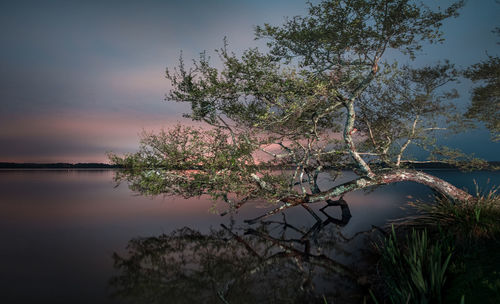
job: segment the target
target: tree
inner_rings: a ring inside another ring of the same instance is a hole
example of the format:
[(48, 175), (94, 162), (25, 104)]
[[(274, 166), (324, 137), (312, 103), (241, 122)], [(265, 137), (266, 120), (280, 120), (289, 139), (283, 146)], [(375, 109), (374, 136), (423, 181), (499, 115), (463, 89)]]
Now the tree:
[[(317, 4), (309, 4), (309, 15), (287, 19), (282, 26), (263, 25), (255, 28), (257, 39), (267, 39), (269, 51), (265, 54), (256, 48), (248, 49), (239, 56), (227, 50), (227, 42), (217, 53), (222, 65), (221, 69), (214, 68), (205, 52), (188, 68), (181, 57), (178, 67), (166, 71), (173, 88), (167, 95), (168, 100), (191, 103), (191, 112), (184, 116), (207, 124), (206, 129), (180, 126), (155, 134), (144, 134), (139, 152), (121, 157), (111, 154), (111, 160), (125, 168), (116, 178), (128, 181), (132, 189), (147, 194), (173, 194), (187, 197), (209, 195), (216, 201), (225, 201), (234, 209), (251, 199), (265, 199), (280, 205), (267, 216), (290, 207), (300, 205), (309, 210), (308, 204), (327, 201), (354, 190), (402, 181), (422, 183), (455, 200), (466, 201), (474, 199), (470, 194), (430, 174), (406, 168), (412, 162), (406, 150), (412, 144), (428, 149), (434, 148), (433, 135), (444, 128), (436, 122), (457, 122), (453, 101), (457, 94), (445, 85), (456, 80), (458, 73), (449, 62), (418, 68), (391, 62), (387, 52), (399, 52), (411, 58), (417, 56), (424, 43), (442, 42), (441, 24), (446, 18), (456, 17), (464, 2), (460, 1), (443, 10), (432, 10), (419, 1), (403, 0), (324, 0)], [(319, 187), (318, 178), (322, 173), (337, 177), (338, 169), (351, 167), (359, 178), (326, 190)], [(450, 149), (437, 149), (435, 154), (451, 154)], [(452, 129), (459, 130), (456, 123)]]
[[(486, 83), (482, 86), (479, 86), (473, 89), (472, 94), (472, 102), (467, 112), (465, 117), (477, 119), (485, 123), (486, 126), (491, 132), (493, 140), (497, 141), (500, 140), (500, 120), (497, 118), (500, 117), (500, 58), (497, 56), (489, 56), (488, 60), (472, 65), (464, 74), (474, 82), (482, 81)], [(500, 28), (496, 28), (494, 32), (500, 35)]]

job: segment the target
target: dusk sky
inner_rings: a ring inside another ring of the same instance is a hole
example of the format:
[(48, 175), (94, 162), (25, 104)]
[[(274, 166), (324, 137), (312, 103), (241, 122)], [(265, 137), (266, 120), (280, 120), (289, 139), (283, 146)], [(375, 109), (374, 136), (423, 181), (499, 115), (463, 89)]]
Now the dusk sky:
[[(223, 37), (227, 36), (230, 48), (237, 52), (248, 47), (264, 46), (263, 41), (253, 41), (253, 26), (267, 22), (280, 25), (284, 16), (304, 15), (306, 6), (303, 0), (251, 0), (117, 1), (0, 1), (0, 161), (31, 162), (108, 162), (105, 153), (109, 151), (120, 153), (136, 151), (141, 130), (156, 130), (182, 121), (180, 113), (188, 111), (185, 105), (162, 100), (170, 85), (164, 76), (165, 68), (176, 66), (181, 49), (186, 60), (197, 57), (199, 52), (205, 50), (211, 53), (222, 45)], [(448, 59), (462, 68), (500, 53), (499, 38), (490, 31), (500, 25), (500, 5), (493, 0), (468, 1), (458, 18), (446, 21), (443, 28), (446, 40), (444, 44), (426, 48), (416, 64), (432, 63), (440, 59)], [(500, 160), (500, 143), (491, 143), (488, 132), (480, 129), (440, 142), (449, 144), (490, 160)], [(464, 79), (459, 86), (462, 107), (469, 101), (471, 83)], [(429, 5), (447, 4), (451, 1), (428, 0)]]

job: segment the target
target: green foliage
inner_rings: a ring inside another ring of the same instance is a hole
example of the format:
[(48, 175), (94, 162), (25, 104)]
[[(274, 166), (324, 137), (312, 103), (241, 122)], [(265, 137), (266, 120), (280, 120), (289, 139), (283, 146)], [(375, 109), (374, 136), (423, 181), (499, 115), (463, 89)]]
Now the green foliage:
[[(500, 198), (497, 194), (498, 189), (494, 189), (484, 195), (479, 194), (473, 200), (465, 202), (452, 201), (448, 198), (436, 197), (437, 202), (432, 204), (420, 203), (414, 204), (423, 212), (415, 217), (406, 218), (398, 222), (398, 232), (406, 235), (406, 242), (402, 245), (401, 238), (397, 239), (394, 227), (391, 235), (379, 247), (381, 254), (381, 263), (384, 275), (383, 279), (392, 278), (387, 280), (388, 296), (393, 303), (406, 303), (403, 295), (410, 296), (410, 303), (426, 303), (430, 300), (438, 301), (442, 298), (445, 303), (497, 303), (500, 298), (500, 290), (498, 283), (500, 279), (500, 264), (498, 263), (500, 229)], [(422, 300), (412, 294), (412, 290), (421, 292), (422, 284), (411, 285), (417, 276), (413, 274), (416, 267), (409, 264), (419, 265), (417, 257), (426, 255), (430, 260), (434, 258), (434, 262), (428, 260), (429, 273), (434, 271), (435, 275), (428, 277), (428, 282), (439, 282), (441, 273), (448, 278), (445, 289)], [(441, 258), (453, 251), (452, 259), (446, 259), (440, 267), (436, 258), (438, 249), (442, 252)], [(415, 233), (419, 230), (424, 231), (421, 236)], [(434, 239), (433, 243), (428, 239)]]
[(253, 148), (246, 138), (240, 137), (234, 138), (220, 129), (205, 130), (188, 127), (178, 126), (172, 129), (155, 134), (144, 134), (138, 152), (120, 157), (111, 153), (110, 157), (113, 163), (123, 166), (123, 170), (117, 172), (116, 181), (126, 180), (132, 190), (148, 195), (169, 194), (182, 196), (186, 198), (204, 195), (210, 195), (214, 201), (221, 200), (231, 203), (229, 195), (247, 199), (254, 197), (271, 198), (272, 195), (281, 195), (283, 191), (281, 188), (284, 183), (279, 175), (262, 174), (261, 179), (272, 185), (273, 193), (265, 192), (255, 184), (252, 175), (256, 172), (258, 167), (250, 156)]
[(324, 71), (336, 66), (341, 66), (347, 70), (373, 67), (369, 59), (379, 58), (386, 48), (396, 49), (414, 55), (416, 51), (420, 49), (423, 41), (436, 42), (440, 41), (441, 35), (439, 28), (443, 20), (451, 16), (456, 16), (458, 9), (463, 5), (463, 1), (457, 2), (444, 11), (433, 12), (419, 1), (403, 0), (379, 0), (375, 1), (357, 0), (334, 0), (323, 1), (318, 4), (309, 3), (309, 15), (304, 17), (298, 16), (287, 20), (283, 26), (277, 27), (268, 24), (256, 27), (256, 34), (258, 38), (272, 38), (268, 45), (271, 49), (271, 53), (278, 58), (283, 58), (289, 61), (293, 58), (299, 57), (301, 66), (306, 66), (316, 71)]
[[(466, 171), (486, 169), (490, 167), (489, 163), (482, 159), (477, 158), (472, 154), (468, 155), (457, 149), (453, 149), (449, 147), (445, 146), (439, 146), (441, 147), (436, 147), (431, 151), (430, 160), (438, 162), (447, 163), (461, 169), (461, 170)], [(491, 169), (496, 170), (495, 167)]]
[(500, 140), (500, 120), (497, 118), (500, 117), (500, 58), (498, 57), (489, 56), (488, 60), (473, 65), (466, 71), (465, 75), (473, 81), (476, 82), (480, 82), (482, 85), (475, 87), (472, 92), (472, 102), (466, 114), (466, 117), (477, 119), (485, 123), (486, 127), (491, 131), (493, 139), (496, 141)]
[[(492, 136), (492, 139), (496, 141), (500, 140), (500, 120), (497, 118), (500, 117), (500, 58), (497, 56), (492, 56), (488, 55), (488, 60), (477, 63), (468, 68), (463, 74), (474, 82), (478, 82), (482, 84), (474, 88), (472, 92), (472, 102), (465, 115), (466, 117), (476, 119), (483, 122), (490, 131)], [(500, 36), (500, 28), (497, 27), (493, 32)]]
[[(263, 142), (292, 142), (296, 147), (289, 147), (296, 154), (306, 146), (310, 146), (308, 153), (327, 150), (345, 150), (344, 145), (328, 139), (332, 132), (339, 132), (345, 119), (341, 110), (349, 99), (356, 99), (369, 84), (379, 68), (379, 64), (386, 49), (393, 49), (414, 55), (424, 41), (439, 42), (441, 34), (439, 29), (443, 20), (456, 15), (463, 2), (459, 1), (443, 11), (432, 11), (418, 1), (398, 0), (383, 0), (375, 1), (358, 0), (354, 1), (323, 1), (317, 5), (310, 4), (308, 16), (292, 18), (279, 27), (267, 25), (256, 28), (256, 37), (268, 39), (271, 50), (270, 54), (264, 54), (256, 49), (249, 49), (239, 58), (224, 47), (217, 52), (223, 68), (219, 71), (210, 66), (210, 59), (204, 52), (189, 70), (181, 60), (178, 68), (167, 71), (167, 77), (173, 84), (173, 90), (167, 95), (167, 99), (190, 103), (192, 111), (187, 116), (196, 120), (202, 120), (213, 126), (228, 127), (221, 119), (228, 118), (233, 122), (233, 131), (239, 132), (238, 128), (251, 129), (268, 139)], [(454, 72), (449, 64), (415, 70), (403, 66), (401, 73), (394, 65), (392, 78), (384, 80), (395, 82), (404, 74), (408, 75), (398, 89), (413, 83), (423, 92), (409, 100), (402, 94), (389, 93), (394, 87), (386, 86), (386, 93), (394, 95), (384, 99), (382, 91), (373, 88), (364, 95), (373, 103), (360, 109), (368, 111), (361, 116), (370, 117), (374, 111), (383, 115), (383, 110), (375, 105), (383, 104), (387, 108), (394, 108), (394, 102), (404, 105), (398, 113), (404, 113), (408, 110), (418, 109), (429, 115), (442, 115), (450, 112), (448, 107), (442, 107), (433, 95), (433, 91), (454, 77)], [(385, 138), (385, 132), (397, 132), (400, 125), (412, 124), (413, 119), (399, 118), (397, 113), (392, 113), (385, 120), (393, 120), (398, 128), (377, 125), (375, 131), (383, 133), (377, 137)], [(308, 159), (312, 168), (318, 167), (318, 161), (310, 155)], [(394, 136), (390, 143), (398, 145), (400, 136)], [(291, 166), (301, 161), (297, 156)], [(432, 121), (435, 117), (425, 117)]]
[(436, 198), (437, 202), (433, 204), (417, 203), (416, 206), (424, 213), (413, 219), (408, 221), (403, 225), (412, 226), (423, 226), (435, 229), (442, 229), (453, 235), (457, 241), (467, 244), (482, 241), (498, 240), (500, 236), (500, 196), (497, 195), (498, 188), (492, 190), (485, 195), (478, 194), (476, 198), (467, 202), (455, 202), (447, 198), (440, 197)]
[(381, 268), (383, 273), (382, 277), (388, 289), (388, 298), (393, 303), (441, 303), (444, 284), (446, 280), (446, 272), (451, 258), (452, 252), (449, 246), (438, 241), (430, 241), (427, 230), (419, 231), (413, 230), (407, 235), (404, 241), (398, 238), (393, 227), (392, 232), (383, 242), (379, 249), (381, 255), (380, 262)]
[[(376, 175), (370, 167), (384, 163), (398, 168), (407, 160), (405, 152), (409, 144), (430, 145), (432, 132), (440, 128), (435, 122), (453, 119), (454, 108), (450, 101), (457, 95), (454, 91), (444, 92), (440, 87), (456, 79), (457, 72), (448, 62), (418, 69), (390, 63), (385, 57), (386, 51), (401, 52), (413, 58), (425, 43), (442, 42), (440, 27), (445, 19), (456, 16), (464, 1), (458, 1), (447, 8), (432, 10), (419, 1), (407, 0), (324, 0), (316, 4), (309, 3), (309, 15), (289, 19), (281, 26), (264, 25), (256, 28), (256, 38), (268, 40), (269, 54), (254, 48), (246, 50), (239, 56), (227, 50), (227, 41), (217, 53), (221, 68), (215, 68), (205, 51), (189, 68), (181, 57), (178, 67), (168, 69), (166, 77), (173, 84), (166, 100), (190, 103), (191, 111), (184, 116), (208, 124), (209, 130), (177, 127), (159, 134), (144, 134), (139, 152), (121, 157), (111, 155), (112, 162), (125, 168), (116, 178), (130, 182), (132, 190), (151, 195), (171, 194), (189, 197), (207, 194), (215, 200), (223, 200), (234, 205), (258, 197), (275, 203), (284, 197), (286, 202), (304, 200), (308, 195), (321, 193), (317, 178), (327, 168), (357, 167), (356, 174), (373, 179)], [(284, 172), (271, 172), (270, 167)], [(354, 186), (345, 191), (358, 189)]]
[[(174, 89), (166, 96), (170, 100), (191, 103), (191, 113), (186, 116), (195, 120), (201, 120), (215, 126), (222, 126), (221, 118), (227, 117), (238, 126), (276, 133), (283, 135), (291, 133), (298, 137), (302, 133), (310, 137), (311, 129), (304, 121), (311, 121), (313, 115), (331, 106), (328, 101), (337, 99), (335, 90), (328, 90), (326, 82), (305, 70), (298, 71), (292, 67), (284, 67), (270, 56), (255, 49), (246, 50), (240, 58), (228, 52), (225, 47), (217, 52), (223, 66), (222, 72), (210, 67), (210, 59), (204, 52), (189, 71), (185, 68), (182, 59), (178, 68), (167, 71), (167, 78), (172, 82)], [(326, 128), (332, 128), (332, 109), (328, 115), (318, 119), (317, 123)]]

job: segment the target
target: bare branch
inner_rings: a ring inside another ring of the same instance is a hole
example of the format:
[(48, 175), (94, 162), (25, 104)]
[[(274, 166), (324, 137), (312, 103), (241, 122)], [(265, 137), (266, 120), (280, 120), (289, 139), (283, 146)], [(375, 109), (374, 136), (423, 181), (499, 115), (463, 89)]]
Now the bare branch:
[(417, 115), (412, 125), (412, 127), (409, 135), (407, 140), (401, 147), (398, 155), (397, 156), (396, 163), (396, 167), (399, 167), (401, 162), (401, 159), (402, 155), (408, 146), (411, 142), (414, 136), (417, 123), (419, 119), (419, 115)]

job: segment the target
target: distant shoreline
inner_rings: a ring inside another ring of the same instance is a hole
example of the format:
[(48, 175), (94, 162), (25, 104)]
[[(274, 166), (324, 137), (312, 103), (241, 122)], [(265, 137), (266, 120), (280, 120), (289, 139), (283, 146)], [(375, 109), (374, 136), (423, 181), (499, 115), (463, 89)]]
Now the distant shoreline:
[[(87, 170), (96, 169), (119, 169), (124, 167), (118, 165), (114, 165), (103, 163), (78, 163), (74, 164), (70, 163), (22, 163), (0, 162), (0, 169), (89, 169)], [(432, 162), (428, 163), (415, 163), (407, 167), (414, 169), (459, 169), (458, 166), (452, 164), (437, 162)], [(476, 170), (494, 170), (500, 168), (500, 161), (490, 161), (488, 168), (479, 168)], [(347, 170), (351, 170), (353, 167), (348, 165), (343, 167), (338, 167), (324, 168), (326, 169)]]
[(70, 163), (18, 163), (4, 162), (0, 162), (0, 169), (116, 169), (121, 168), (121, 166), (102, 163), (78, 163), (74, 164)]

